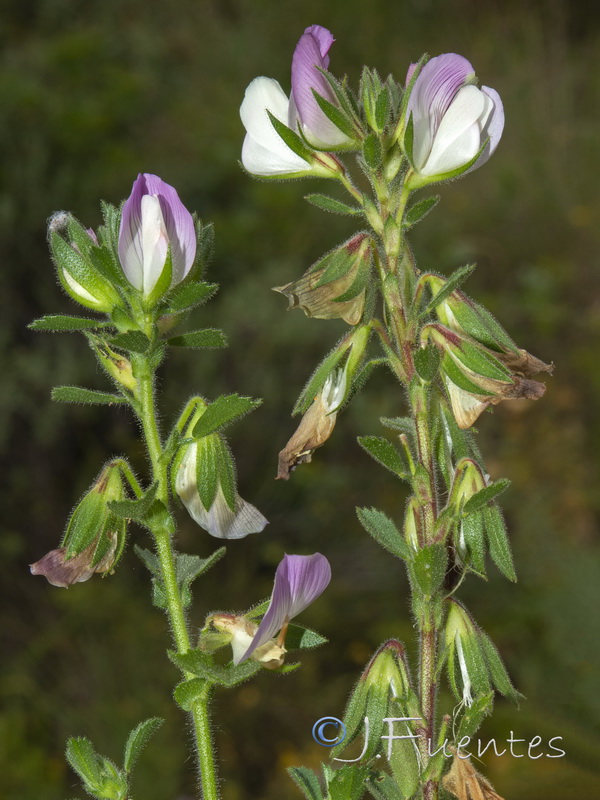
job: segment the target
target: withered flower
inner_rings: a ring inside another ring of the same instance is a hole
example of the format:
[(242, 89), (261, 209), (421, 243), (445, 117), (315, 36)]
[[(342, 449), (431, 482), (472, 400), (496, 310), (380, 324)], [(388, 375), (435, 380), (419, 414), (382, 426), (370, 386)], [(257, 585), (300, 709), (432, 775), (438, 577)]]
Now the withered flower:
[(453, 794), (460, 800), (505, 800), (496, 793), (489, 781), (474, 768), (469, 759), (462, 759), (455, 752), (450, 770), (442, 779), (442, 784), (445, 790)]
[(31, 575), (43, 575), (49, 583), (57, 587), (66, 588), (75, 583), (87, 581), (95, 573), (109, 572), (113, 565), (117, 541), (116, 535), (112, 547), (100, 561), (94, 567), (93, 562), (97, 546), (96, 541), (84, 550), (71, 558), (66, 557), (67, 547), (61, 547), (50, 551), (40, 560), (30, 565)]

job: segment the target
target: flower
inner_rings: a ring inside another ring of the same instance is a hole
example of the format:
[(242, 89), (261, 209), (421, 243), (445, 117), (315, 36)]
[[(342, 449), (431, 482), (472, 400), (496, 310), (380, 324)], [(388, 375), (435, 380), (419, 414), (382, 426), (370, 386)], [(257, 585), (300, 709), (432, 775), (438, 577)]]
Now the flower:
[[(152, 293), (161, 278), (161, 294), (172, 286), (178, 284), (187, 276), (194, 262), (196, 251), (196, 238), (194, 222), (190, 213), (181, 202), (175, 189), (153, 174), (140, 174), (134, 182), (131, 194), (124, 205), (121, 218), (118, 248), (120, 262), (128, 281), (146, 297)], [(166, 270), (168, 259), (170, 253), (170, 269)]]
[[(504, 114), (502, 102), (497, 92), (489, 87), (477, 88), (474, 84), (476, 79), (473, 68), (469, 61), (460, 55), (448, 53), (433, 58), (427, 62), (416, 79), (408, 101), (407, 114), (412, 115), (413, 131), (412, 156), (413, 165), (420, 176), (444, 176), (469, 165), (471, 169), (475, 169), (487, 161), (498, 145), (504, 126)], [(475, 163), (470, 164), (480, 151), (484, 147)], [(409, 70), (409, 81), (413, 70), (412, 66)]]
[(319, 68), (326, 69), (329, 63), (328, 51), (334, 40), (332, 34), (322, 26), (314, 25), (306, 29), (299, 41), (292, 60), (292, 94), (289, 100), (278, 81), (263, 76), (255, 78), (248, 86), (240, 109), (241, 119), (247, 132), (242, 149), (242, 164), (249, 173), (265, 176), (288, 176), (312, 174), (327, 177), (340, 170), (340, 163), (330, 154), (317, 154), (303, 149), (305, 157), (292, 150), (275, 129), (268, 112), (294, 133), (299, 130), (310, 144), (318, 148), (328, 148), (347, 144), (349, 140), (322, 112), (313, 94), (313, 89), (330, 102), (335, 103), (330, 87)]
[[(255, 659), (275, 668), (282, 665), (286, 651), (284, 646), (285, 638), (289, 622), (299, 614), (321, 595), (331, 580), (331, 569), (327, 558), (318, 552), (309, 556), (285, 554), (276, 571), (273, 590), (268, 608), (259, 626), (244, 617), (231, 617), (227, 615), (220, 615), (212, 620), (216, 627), (228, 630), (232, 637), (233, 660), (236, 665), (249, 658)], [(279, 633), (278, 639), (274, 642), (274, 636)], [(269, 664), (273, 661), (279, 662), (274, 664)]]
[(114, 564), (117, 539), (115, 535), (112, 547), (98, 563), (94, 564), (94, 557), (97, 547), (97, 540), (77, 555), (67, 559), (67, 548), (61, 547), (50, 551), (40, 560), (30, 565), (31, 575), (42, 575), (46, 577), (49, 583), (56, 587), (67, 588), (74, 583), (87, 581), (95, 573), (103, 573), (111, 570)]
[[(253, 505), (241, 498), (230, 480), (224, 483), (223, 476), (233, 476), (233, 464), (226, 446), (218, 434), (210, 434), (188, 445), (178, 466), (175, 477), (175, 489), (190, 515), (196, 523), (214, 537), (224, 539), (240, 539), (251, 533), (261, 532), (269, 522)], [(207, 502), (205, 493), (207, 481), (202, 461), (208, 464), (208, 469), (217, 470), (214, 492)]]

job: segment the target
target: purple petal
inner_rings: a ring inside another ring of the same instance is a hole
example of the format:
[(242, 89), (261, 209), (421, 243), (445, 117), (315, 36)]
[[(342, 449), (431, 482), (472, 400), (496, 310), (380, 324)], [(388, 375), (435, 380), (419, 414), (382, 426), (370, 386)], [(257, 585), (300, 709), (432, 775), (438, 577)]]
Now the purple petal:
[(327, 586), (331, 578), (331, 569), (328, 561), (320, 552), (310, 556), (292, 555), (286, 554), (276, 570), (274, 587), (268, 609), (256, 632), (251, 645), (241, 658), (240, 661), (249, 657), (254, 650), (272, 638), (280, 631), (284, 624), (299, 614), (319, 596)]
[(141, 197), (147, 193), (145, 176), (140, 173), (133, 184), (131, 193), (124, 205), (121, 218), (118, 248), (120, 262), (127, 278), (134, 287), (141, 291), (143, 284), (143, 267), (142, 244), (139, 234), (141, 227)]
[(406, 85), (407, 87), (411, 80), (417, 66), (417, 62), (415, 62), (410, 64), (407, 73), (405, 81), (405, 87)]
[(310, 34), (317, 42), (323, 62), (323, 68), (328, 70), (329, 62), (328, 52), (335, 40), (332, 33), (327, 29), (319, 25), (313, 25), (306, 28), (304, 32), (304, 35)]

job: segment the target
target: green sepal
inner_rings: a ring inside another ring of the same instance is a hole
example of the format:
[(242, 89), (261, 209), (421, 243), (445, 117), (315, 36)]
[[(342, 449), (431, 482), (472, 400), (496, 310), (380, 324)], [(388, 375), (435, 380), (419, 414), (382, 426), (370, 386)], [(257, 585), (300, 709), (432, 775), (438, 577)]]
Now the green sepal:
[(292, 411), (292, 415), (305, 412), (311, 404), (316, 396), (320, 391), (331, 373), (342, 359), (351, 343), (350, 337), (345, 336), (329, 353), (313, 373), (311, 377), (302, 391)]
[(373, 436), (362, 436), (357, 439), (361, 447), (375, 460), (403, 480), (409, 480), (410, 474), (410, 466), (404, 458), (404, 454), (395, 447), (393, 443), (383, 437)]
[(442, 362), (442, 369), (446, 374), (450, 380), (454, 384), (464, 391), (474, 395), (483, 397), (490, 396), (494, 396), (494, 393), (484, 389), (469, 379), (465, 374), (456, 364), (453, 358), (446, 352), (443, 357)]
[(109, 519), (107, 504), (102, 494), (97, 491), (92, 490), (87, 492), (75, 508), (69, 520), (62, 544), (66, 547), (66, 557), (70, 558), (79, 554), (92, 544), (105, 529)]
[(451, 451), (450, 455), (454, 455), (454, 460), (457, 461), (463, 458), (469, 458), (472, 454), (468, 441), (472, 438), (470, 434), (460, 429), (457, 424), (454, 415), (447, 405), (444, 402), (441, 406), (441, 422), (444, 429), (440, 436), (445, 440), (449, 440), (451, 444)]
[(93, 245), (88, 253), (88, 257), (91, 263), (98, 273), (102, 275), (110, 284), (126, 291), (131, 290), (132, 286), (127, 279), (119, 263), (115, 258), (111, 249), (102, 245), (99, 247)]
[(210, 349), (223, 348), (228, 346), (227, 338), (221, 329), (208, 328), (184, 333), (168, 339), (167, 343), (171, 346), (197, 348), (208, 348)]
[(370, 772), (370, 767), (367, 765), (353, 764), (346, 764), (334, 770), (329, 767), (329, 774), (326, 774), (328, 795), (328, 800), (360, 800), (364, 796), (365, 786), (365, 781)]
[(426, 383), (431, 383), (438, 373), (441, 361), (441, 354), (439, 349), (434, 345), (429, 344), (424, 347), (418, 348), (414, 354), (414, 362), (415, 368), (420, 378)]
[(51, 399), (56, 402), (107, 405), (123, 404), (127, 402), (123, 396), (110, 393), (87, 389), (82, 387), (72, 386), (59, 386), (53, 388), (51, 392)]
[[(318, 94), (313, 87), (311, 90), (314, 97), (321, 110), (330, 121), (346, 136), (352, 140), (356, 140), (357, 136), (353, 121), (350, 115), (345, 111), (334, 105), (325, 98)], [(327, 148), (330, 149), (337, 149), (335, 148)]]
[(474, 263), (462, 267), (455, 271), (446, 281), (444, 285), (426, 306), (424, 313), (430, 313), (440, 304), (469, 277), (476, 267)]
[(333, 302), (342, 303), (347, 302), (357, 297), (366, 289), (371, 271), (371, 263), (370, 258), (362, 258), (359, 263), (353, 282), (347, 290), (333, 299)]
[(393, 778), (387, 772), (380, 772), (371, 775), (365, 784), (371, 796), (376, 800), (404, 800), (404, 796), (401, 792)]
[(414, 421), (411, 417), (397, 417), (395, 418), (381, 417), (380, 421), (382, 425), (401, 434), (405, 434), (412, 442), (416, 437), (416, 429)]
[(489, 143), (489, 137), (487, 137), (476, 154), (467, 162), (461, 166), (447, 172), (438, 174), (433, 176), (427, 176), (421, 175), (417, 176), (413, 174), (411, 178), (408, 182), (408, 186), (412, 192), (429, 185), (440, 182), (452, 180), (461, 176), (468, 172), (480, 158)]
[(205, 437), (233, 422), (261, 405), (262, 400), (232, 394), (220, 396), (210, 403), (195, 425), (191, 434), (196, 440)]
[(49, 332), (74, 332), (105, 327), (108, 323), (105, 321), (66, 315), (46, 315), (35, 320), (27, 326), (30, 330)]
[(470, 498), (465, 504), (463, 508), (463, 514), (468, 515), (479, 510), (489, 502), (493, 500), (510, 486), (511, 482), (509, 479), (503, 478), (492, 483), (480, 490)]
[(518, 354), (520, 349), (488, 310), (463, 295), (465, 301), (453, 303), (452, 311), (458, 323), (467, 334), (489, 348), (498, 352), (511, 351)]
[(110, 512), (121, 518), (138, 522), (143, 524), (155, 500), (158, 487), (158, 483), (154, 482), (143, 494), (140, 498), (136, 499), (115, 500), (108, 503)]
[(517, 705), (524, 696), (515, 689), (496, 647), (488, 635), (483, 631), (479, 629), (479, 643), (485, 659), (493, 685), (502, 694)]
[(145, 309), (154, 309), (171, 287), (173, 274), (173, 266), (171, 245), (169, 244), (167, 249), (167, 253), (162, 270), (151, 292), (143, 298), (143, 305)]
[(407, 211), (402, 222), (403, 229), (407, 230), (423, 220), (429, 213), (440, 202), (440, 195), (434, 195), (420, 200), (411, 206)]
[(362, 149), (362, 153), (366, 164), (371, 170), (375, 170), (379, 169), (382, 163), (383, 155), (382, 147), (380, 138), (377, 133), (371, 133), (363, 140)]
[(226, 667), (216, 666), (208, 655), (197, 650), (191, 650), (184, 654), (168, 651), (169, 658), (182, 670), (193, 674), (199, 677), (227, 688), (235, 686), (247, 680), (262, 669), (259, 663), (250, 659), (237, 666), (232, 664)]
[(463, 712), (460, 722), (456, 739), (457, 741), (466, 736), (473, 737), (481, 725), (485, 717), (492, 713), (494, 696), (494, 692), (488, 692), (475, 698), (471, 706), (465, 706)]
[(219, 463), (220, 443), (218, 435), (214, 434), (198, 440), (197, 444), (196, 473), (196, 485), (202, 503), (205, 509), (210, 509), (215, 500), (219, 485), (219, 479), (220, 467)]
[(363, 213), (362, 207), (352, 206), (347, 204), (330, 196), (319, 193), (312, 193), (305, 196), (304, 199), (311, 204), (322, 210), (338, 214), (355, 216)]
[(412, 112), (406, 124), (402, 145), (403, 150), (407, 158), (412, 169), (414, 169), (413, 153), (414, 147), (414, 122)]
[(328, 642), (328, 640), (315, 631), (300, 625), (294, 624), (290, 624), (287, 631), (285, 645), (287, 651), (303, 649), (313, 649)]
[(377, 129), (381, 134), (389, 121), (392, 102), (390, 95), (389, 85), (385, 85), (381, 89), (378, 94), (375, 106), (375, 121)]
[(176, 286), (165, 298), (166, 308), (166, 312), (178, 313), (189, 310), (203, 304), (213, 297), (219, 287), (217, 283), (197, 282), (185, 282)]
[[(195, 258), (191, 268), (184, 280), (179, 286), (181, 287), (195, 283), (201, 280), (206, 267), (212, 258), (214, 251), (214, 227), (213, 223), (203, 224), (194, 212), (192, 215), (195, 227), (197, 245)], [(171, 295), (170, 291), (166, 296), (167, 302)], [(172, 291), (178, 287), (173, 287)]]
[(146, 335), (140, 330), (130, 330), (116, 335), (108, 340), (109, 344), (113, 347), (130, 352), (139, 353), (146, 353), (150, 347), (150, 341)]
[[(402, 796), (406, 798), (412, 798), (417, 791), (421, 782), (420, 777), (419, 761), (416, 749), (416, 741), (412, 739), (402, 739), (392, 741), (391, 757), (389, 761), (393, 777)], [(413, 732), (410, 729), (410, 723), (405, 722), (406, 729), (400, 735), (408, 735)]]
[(486, 572), (485, 567), (485, 542), (483, 518), (481, 510), (471, 514), (460, 523), (465, 544), (467, 548), (469, 557), (469, 567), (479, 575), (485, 577)]
[(192, 711), (194, 706), (197, 701), (206, 697), (207, 685), (207, 679), (198, 677), (181, 682), (175, 687), (173, 695), (175, 702), (185, 711)]
[(509, 580), (516, 582), (517, 578), (512, 557), (510, 546), (503, 517), (501, 512), (497, 505), (491, 504), (484, 507), (482, 511), (485, 531), (491, 557), (498, 568)]
[(287, 771), (290, 776), (307, 800), (326, 800), (321, 789), (318, 778), (313, 771), (306, 767), (289, 767)]
[(382, 512), (373, 508), (356, 508), (358, 518), (364, 528), (381, 546), (389, 552), (398, 557), (405, 560), (411, 560), (414, 554), (409, 547), (393, 521)]
[(283, 141), (294, 153), (307, 162), (307, 170), (311, 169), (312, 152), (304, 143), (300, 137), (286, 125), (278, 119), (267, 109), (267, 113), (272, 125), (277, 133)]
[(457, 359), (469, 370), (477, 375), (508, 383), (512, 383), (512, 373), (499, 361), (487, 351), (487, 352), (479, 346), (463, 339), (460, 345), (460, 353), (455, 355)]
[(359, 126), (359, 110), (358, 105), (351, 91), (347, 89), (347, 77), (345, 76), (342, 82), (326, 70), (319, 67), (317, 68), (327, 81), (340, 105), (347, 115), (354, 120), (357, 126)]
[(444, 580), (448, 561), (448, 557), (447, 550), (444, 544), (436, 543), (424, 547), (415, 553), (413, 557), (411, 572), (417, 584), (423, 595), (430, 597), (436, 593), (442, 585)]
[(164, 722), (163, 718), (155, 717), (146, 720), (140, 724), (130, 732), (125, 746), (123, 766), (125, 772), (129, 773), (138, 759), (142, 751), (147, 744), (150, 738)]

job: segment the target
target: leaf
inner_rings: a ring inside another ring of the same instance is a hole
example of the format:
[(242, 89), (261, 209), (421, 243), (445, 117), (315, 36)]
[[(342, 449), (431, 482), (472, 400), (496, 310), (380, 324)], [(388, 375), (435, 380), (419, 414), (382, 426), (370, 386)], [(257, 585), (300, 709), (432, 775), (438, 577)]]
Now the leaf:
[(326, 211), (339, 214), (356, 216), (362, 214), (362, 208), (349, 205), (341, 201), (326, 195), (318, 193), (312, 193), (305, 196), (305, 200), (316, 207)]
[(371, 133), (364, 139), (363, 144), (362, 151), (365, 162), (372, 170), (377, 170), (381, 165), (383, 155), (380, 137), (375, 133)]
[(480, 490), (470, 498), (465, 504), (463, 508), (463, 514), (468, 515), (480, 509), (508, 488), (512, 482), (509, 479), (503, 478), (492, 483)]
[(163, 724), (164, 720), (158, 717), (154, 717), (146, 720), (138, 725), (135, 729), (131, 731), (126, 742), (123, 767), (126, 772), (130, 772), (150, 738), (158, 729)]
[(51, 399), (56, 402), (106, 405), (123, 404), (127, 402), (122, 396), (110, 393), (87, 389), (82, 387), (72, 386), (58, 386), (53, 389), (51, 393)]
[(391, 519), (382, 512), (374, 508), (356, 508), (357, 514), (359, 520), (367, 532), (385, 549), (394, 555), (405, 560), (410, 560), (413, 555), (402, 534)]
[(432, 299), (427, 306), (424, 313), (430, 313), (438, 305), (442, 302), (469, 277), (476, 267), (475, 263), (461, 267), (457, 270), (449, 277), (444, 285), (436, 295)]
[(430, 344), (415, 351), (414, 358), (414, 362), (417, 373), (425, 383), (431, 383), (437, 375), (441, 360), (441, 355), (439, 349), (435, 346)]
[(227, 425), (258, 407), (263, 401), (248, 397), (233, 394), (221, 396), (210, 403), (194, 427), (191, 435), (197, 439), (204, 437)]
[(413, 558), (413, 567), (412, 571), (418, 585), (424, 595), (429, 597), (433, 596), (443, 583), (445, 576), (448, 558), (447, 550), (444, 544), (436, 543), (437, 544), (428, 545), (417, 551)]
[(345, 764), (340, 769), (332, 770), (332, 774), (327, 782), (327, 786), (330, 800), (360, 800), (364, 796), (365, 786), (365, 780), (370, 772), (370, 768), (368, 765), (350, 764)]
[(493, 691), (475, 698), (471, 706), (465, 706), (462, 718), (461, 719), (458, 732), (456, 739), (458, 741), (465, 736), (473, 737), (476, 732), (479, 728), (484, 718), (492, 713), (494, 695)]
[(117, 516), (125, 519), (129, 519), (141, 522), (145, 519), (155, 499), (159, 483), (155, 482), (145, 491), (141, 498), (133, 500), (121, 500), (109, 502), (108, 506), (110, 511)]
[(406, 435), (411, 439), (416, 438), (416, 430), (414, 420), (410, 417), (399, 417), (393, 418), (381, 417), (380, 420), (381, 424), (390, 429)]
[(471, 514), (460, 523), (462, 534), (470, 556), (470, 567), (481, 576), (485, 576), (485, 543), (483, 519), (481, 510)]
[(290, 624), (288, 628), (285, 643), (287, 651), (302, 649), (312, 649), (328, 642), (328, 640), (315, 631), (296, 624)]
[(186, 554), (181, 553), (176, 555), (176, 573), (177, 583), (179, 588), (183, 606), (186, 607), (190, 605), (192, 600), (191, 589), (191, 585), (194, 580), (206, 572), (224, 556), (226, 552), (226, 547), (221, 547), (212, 553), (212, 555), (203, 559), (196, 555)]
[(169, 339), (168, 344), (172, 346), (199, 348), (222, 348), (227, 347), (227, 339), (224, 333), (219, 329), (212, 329), (208, 328), (184, 333)]
[(488, 635), (483, 631), (479, 629), (479, 643), (489, 670), (492, 681), (496, 689), (506, 697), (518, 705), (523, 696), (514, 687), (502, 660), (496, 647)]
[(352, 120), (348, 114), (327, 100), (316, 92), (315, 89), (311, 89), (314, 97), (320, 108), (328, 119), (344, 134), (350, 139), (355, 140), (356, 134)]
[(86, 786), (93, 790), (99, 789), (101, 785), (103, 776), (102, 775), (100, 761), (90, 740), (84, 737), (70, 737), (67, 743), (66, 754), (66, 759), (75, 772), (79, 775), (84, 782)]
[(324, 800), (323, 794), (317, 777), (314, 772), (306, 767), (289, 767), (288, 772), (291, 777), (298, 787), (303, 793), (307, 800)]
[(410, 474), (410, 469), (401, 452), (388, 440), (382, 437), (372, 436), (363, 436), (358, 438), (358, 442), (363, 449), (373, 457), (376, 461), (402, 479), (407, 480)]
[(267, 113), (272, 124), (276, 132), (288, 147), (296, 154), (307, 161), (307, 169), (310, 169), (310, 160), (313, 154), (305, 145), (300, 137), (286, 125), (278, 119), (267, 109)]
[(390, 96), (388, 87), (384, 86), (378, 94), (375, 107), (375, 121), (378, 128), (379, 132), (383, 131), (388, 121), (390, 113)]
[(499, 569), (510, 581), (517, 581), (509, 542), (503, 517), (499, 508), (495, 505), (483, 506), (483, 520), (491, 556), (494, 562)]
[(214, 295), (218, 289), (218, 284), (214, 283), (201, 282), (181, 283), (168, 295), (167, 300), (168, 311), (179, 312), (190, 309), (204, 303)]
[(419, 222), (439, 203), (440, 195), (435, 195), (420, 200), (411, 206), (406, 213), (403, 222), (404, 229), (407, 230), (411, 228)]
[(111, 345), (117, 348), (137, 353), (146, 353), (150, 346), (150, 341), (146, 335), (141, 331), (137, 330), (122, 333), (112, 337), (109, 341)]
[(31, 330), (53, 332), (73, 332), (83, 330), (93, 329), (106, 326), (106, 322), (94, 319), (63, 315), (48, 315), (39, 318), (30, 323), (27, 327)]
[(204, 678), (194, 678), (189, 680), (184, 681), (177, 685), (174, 691), (174, 698), (176, 703), (185, 711), (191, 711), (193, 706), (196, 701), (206, 696), (207, 682)]
[(404, 798), (392, 777), (384, 771), (370, 778), (366, 781), (366, 786), (372, 797), (376, 800), (404, 800)]
[(245, 681), (261, 670), (260, 664), (252, 660), (248, 660), (237, 666), (232, 665), (224, 667), (213, 664), (212, 659), (208, 655), (197, 650), (191, 650), (184, 654), (178, 654), (171, 651), (168, 652), (169, 658), (181, 669), (211, 682), (230, 688)]

